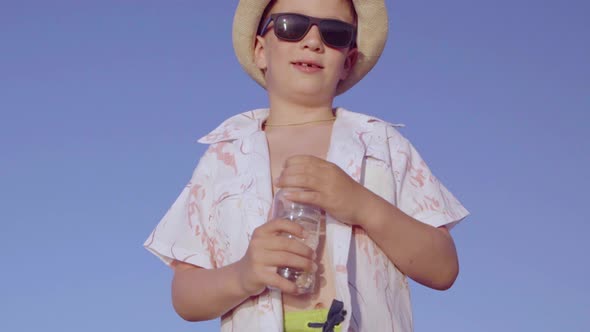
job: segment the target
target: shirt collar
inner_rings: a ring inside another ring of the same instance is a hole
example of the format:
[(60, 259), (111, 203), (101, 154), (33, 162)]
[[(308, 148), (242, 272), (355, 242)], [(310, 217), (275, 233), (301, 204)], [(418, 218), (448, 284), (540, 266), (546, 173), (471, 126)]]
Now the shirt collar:
[(269, 114), (269, 109), (257, 109), (235, 115), (221, 123), (218, 127), (205, 136), (198, 140), (199, 143), (208, 144), (212, 144), (225, 141), (229, 141), (239, 139), (261, 130), (262, 124)]

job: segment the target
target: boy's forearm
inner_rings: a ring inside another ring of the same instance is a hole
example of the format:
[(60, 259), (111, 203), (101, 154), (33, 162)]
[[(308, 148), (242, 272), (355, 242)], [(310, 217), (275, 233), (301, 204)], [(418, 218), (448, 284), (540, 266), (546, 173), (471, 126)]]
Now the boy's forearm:
[(238, 270), (235, 263), (224, 267), (216, 269), (193, 268), (175, 272), (174, 278), (172, 284), (172, 299), (175, 310), (182, 318), (188, 321), (200, 321), (213, 319), (219, 317), (245, 300), (249, 296), (242, 288), (240, 284)]
[(423, 223), (412, 218), (393, 205), (373, 193), (369, 192), (367, 211), (361, 224), (369, 236), (395, 265), (402, 272), (417, 282), (434, 289), (443, 290), (450, 288), (458, 276), (458, 261), (456, 249), (452, 238), (446, 228), (439, 229)]

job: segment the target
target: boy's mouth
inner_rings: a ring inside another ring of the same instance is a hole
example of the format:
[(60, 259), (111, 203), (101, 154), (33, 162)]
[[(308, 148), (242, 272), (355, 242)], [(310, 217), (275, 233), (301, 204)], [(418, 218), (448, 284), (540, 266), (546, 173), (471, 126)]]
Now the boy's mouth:
[(321, 69), (325, 68), (324, 67), (314, 62), (308, 61), (296, 61), (291, 63), (293, 64), (293, 65), (304, 68)]
[(321, 71), (324, 67), (317, 63), (312, 61), (305, 60), (301, 61), (295, 61), (290, 63), (299, 71), (308, 74), (316, 73)]

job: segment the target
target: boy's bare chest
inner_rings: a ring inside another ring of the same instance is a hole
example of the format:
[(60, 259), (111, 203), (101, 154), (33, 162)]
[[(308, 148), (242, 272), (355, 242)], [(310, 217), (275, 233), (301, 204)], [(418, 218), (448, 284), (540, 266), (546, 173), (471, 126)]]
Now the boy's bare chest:
[(326, 159), (327, 153), (329, 148), (331, 131), (329, 127), (322, 131), (313, 131), (299, 135), (287, 132), (286, 134), (278, 133), (267, 134), (270, 158), (271, 173), (273, 181), (273, 195), (277, 189), (274, 185), (274, 179), (280, 176), (285, 162), (288, 158), (297, 155), (312, 155), (322, 159)]
[[(280, 176), (285, 161), (290, 157), (296, 155), (312, 155), (325, 160), (329, 148), (331, 131), (327, 130), (322, 132), (316, 132), (309, 135), (302, 135), (298, 137), (274, 135), (267, 135), (269, 147), (271, 170), (273, 182), (273, 196), (278, 189), (274, 183), (274, 179)], [(308, 310), (320, 308), (328, 308), (335, 296), (334, 281), (332, 270), (330, 267), (331, 263), (328, 253), (325, 249), (326, 240), (325, 223), (323, 223), (321, 229), (320, 240), (317, 250), (318, 262), (318, 277), (316, 280), (316, 293), (304, 296), (294, 296), (283, 293), (283, 303), (285, 311), (293, 311)]]

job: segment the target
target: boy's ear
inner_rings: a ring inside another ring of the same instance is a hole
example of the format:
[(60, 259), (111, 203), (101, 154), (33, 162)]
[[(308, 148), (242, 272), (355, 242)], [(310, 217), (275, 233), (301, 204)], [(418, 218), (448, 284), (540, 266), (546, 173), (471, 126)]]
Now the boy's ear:
[(340, 80), (345, 80), (349, 75), (356, 63), (358, 59), (358, 49), (359, 48), (355, 47), (351, 49), (348, 52), (341, 75)]
[(257, 67), (261, 70), (266, 70), (267, 68), (267, 63), (265, 53), (265, 40), (264, 38), (260, 36), (256, 36), (255, 46), (254, 51), (254, 60)]

